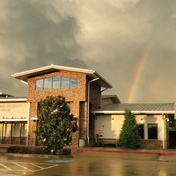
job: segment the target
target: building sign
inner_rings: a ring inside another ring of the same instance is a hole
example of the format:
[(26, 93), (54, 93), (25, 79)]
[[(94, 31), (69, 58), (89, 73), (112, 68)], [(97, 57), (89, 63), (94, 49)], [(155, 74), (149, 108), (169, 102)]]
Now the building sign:
[(28, 117), (28, 103), (24, 102), (22, 103), (0, 103), (0, 118), (10, 118), (14, 117), (15, 118)]
[(99, 128), (98, 131), (99, 138), (100, 137), (104, 136), (103, 135), (103, 128)]

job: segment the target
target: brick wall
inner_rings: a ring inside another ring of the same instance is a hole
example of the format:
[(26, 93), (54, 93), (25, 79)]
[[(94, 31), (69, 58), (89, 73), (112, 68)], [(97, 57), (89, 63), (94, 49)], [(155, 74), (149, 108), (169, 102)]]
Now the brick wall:
[[(90, 112), (96, 109), (100, 108), (101, 100), (101, 88), (98, 86), (96, 80), (94, 83), (93, 81), (90, 85)], [(95, 135), (95, 119), (94, 115), (90, 113), (89, 116), (89, 130), (90, 128), (89, 133), (90, 141), (94, 141)]]
[[(152, 149), (160, 149), (158, 148), (162, 149), (163, 147), (163, 141), (161, 140), (141, 140), (141, 148)], [(164, 148), (167, 149), (168, 147), (168, 141), (164, 141)]]
[[(61, 96), (65, 97), (66, 101), (70, 103), (71, 113), (75, 115), (78, 119), (78, 128), (79, 130), (75, 133), (73, 135), (72, 145), (77, 146), (80, 138), (86, 139), (87, 137), (87, 85), (89, 78), (84, 73), (80, 73), (67, 71), (56, 71), (58, 72), (49, 73), (47, 74), (34, 77), (28, 79), (28, 96), (27, 98), (30, 103), (30, 117), (37, 117), (37, 113), (38, 103), (41, 99), (45, 99), (48, 96), (57, 96), (61, 95)], [(54, 77), (52, 76), (62, 76), (72, 78), (76, 78), (78, 81), (78, 88), (76, 89), (54, 90), (37, 90), (35, 89), (36, 85), (35, 86), (36, 80), (37, 80), (50, 77)], [(100, 107), (100, 100), (101, 96), (100, 87), (96, 82), (92, 82), (90, 88), (90, 110), (92, 110), (98, 107)], [(29, 145), (35, 145), (35, 135), (33, 132), (36, 128), (36, 122), (35, 122), (31, 120), (29, 122)], [(91, 123), (94, 124), (93, 120)]]

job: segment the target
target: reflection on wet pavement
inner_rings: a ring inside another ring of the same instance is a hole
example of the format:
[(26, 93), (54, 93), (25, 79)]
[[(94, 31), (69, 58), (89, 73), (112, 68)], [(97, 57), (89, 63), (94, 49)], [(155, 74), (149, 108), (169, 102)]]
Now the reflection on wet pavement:
[[(171, 176), (176, 175), (176, 170), (174, 157), (170, 156), (167, 156), (167, 161), (162, 160), (165, 156), (159, 157), (155, 155), (145, 155), (127, 154), (105, 153), (90, 153), (81, 153), (73, 158), (61, 159), (42, 159), (30, 158), (16, 159), (10, 160), (0, 161), (0, 176), (16, 176), (20, 175), (20, 176), (24, 175), (29, 176), (137, 176), (135, 175), (142, 176)], [(169, 159), (173, 159), (170, 162)]]

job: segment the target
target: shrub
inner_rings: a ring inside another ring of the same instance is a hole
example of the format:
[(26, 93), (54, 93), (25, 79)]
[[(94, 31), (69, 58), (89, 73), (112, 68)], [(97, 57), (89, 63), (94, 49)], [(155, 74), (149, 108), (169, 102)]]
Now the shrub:
[(45, 153), (43, 147), (39, 147), (33, 146), (30, 147), (26, 146), (11, 146), (7, 148), (7, 153), (15, 153), (30, 154), (44, 154)]
[(38, 119), (38, 125), (36, 130), (35, 133), (38, 140), (39, 145), (43, 146), (45, 150), (48, 154), (57, 154), (58, 150), (62, 149), (65, 146), (70, 144), (72, 140), (72, 133), (77, 131), (77, 120), (73, 114), (70, 114), (70, 109), (68, 103), (66, 102), (64, 97), (60, 96), (55, 97), (51, 96), (49, 96), (45, 98), (47, 99), (42, 100), (39, 102)]
[(136, 123), (135, 115), (131, 113), (131, 111), (130, 110), (126, 110), (125, 113), (125, 117), (124, 121), (120, 135), (120, 137), (118, 141), (118, 144), (120, 147), (129, 148), (135, 149), (139, 147), (140, 145), (140, 137), (137, 124)]

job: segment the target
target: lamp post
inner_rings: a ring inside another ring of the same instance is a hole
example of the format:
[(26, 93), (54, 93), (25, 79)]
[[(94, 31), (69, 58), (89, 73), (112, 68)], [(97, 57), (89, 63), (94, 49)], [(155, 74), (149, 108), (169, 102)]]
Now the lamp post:
[(90, 83), (96, 81), (100, 79), (98, 77), (94, 79), (89, 81), (88, 84), (88, 92), (87, 97), (88, 95), (87, 100), (87, 143), (89, 146), (89, 112), (90, 106), (89, 108), (90, 98)]

